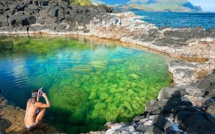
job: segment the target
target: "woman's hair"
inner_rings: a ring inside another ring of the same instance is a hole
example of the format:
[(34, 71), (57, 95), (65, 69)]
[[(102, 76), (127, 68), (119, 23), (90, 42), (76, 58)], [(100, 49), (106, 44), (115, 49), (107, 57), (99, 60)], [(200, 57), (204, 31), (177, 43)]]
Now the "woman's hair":
[(32, 90), (32, 97), (37, 97), (38, 90), (34, 90), (33, 92)]
[(37, 103), (37, 96), (38, 90), (34, 90), (33, 92), (32, 90), (32, 97), (27, 101), (31, 104), (35, 104), (36, 101)]

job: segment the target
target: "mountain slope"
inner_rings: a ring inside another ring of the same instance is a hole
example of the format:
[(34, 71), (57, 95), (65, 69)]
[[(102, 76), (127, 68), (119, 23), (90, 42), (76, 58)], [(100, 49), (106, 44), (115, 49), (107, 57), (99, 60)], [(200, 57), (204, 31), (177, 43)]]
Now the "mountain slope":
[[(202, 11), (201, 7), (197, 6), (194, 6), (193, 4), (186, 0), (130, 0), (129, 2), (125, 3), (114, 3), (118, 5), (111, 4), (117, 9), (120, 10), (138, 10), (155, 11), (167, 11), (184, 12), (200, 12)], [(103, 3), (107, 0), (90, 0), (94, 3), (99, 2), (101, 3), (102, 1)], [(110, 3), (111, 2), (107, 2), (106, 4)]]

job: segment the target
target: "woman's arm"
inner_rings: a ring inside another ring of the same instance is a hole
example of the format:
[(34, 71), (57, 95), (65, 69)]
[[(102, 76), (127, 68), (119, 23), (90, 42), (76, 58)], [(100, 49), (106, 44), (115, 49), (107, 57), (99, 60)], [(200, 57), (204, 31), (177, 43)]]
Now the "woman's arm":
[(42, 95), (44, 98), (46, 102), (46, 104), (40, 103), (42, 102), (37, 102), (36, 105), (36, 107), (43, 108), (49, 108), (51, 105), (47, 96), (46, 97), (46, 93), (43, 93)]

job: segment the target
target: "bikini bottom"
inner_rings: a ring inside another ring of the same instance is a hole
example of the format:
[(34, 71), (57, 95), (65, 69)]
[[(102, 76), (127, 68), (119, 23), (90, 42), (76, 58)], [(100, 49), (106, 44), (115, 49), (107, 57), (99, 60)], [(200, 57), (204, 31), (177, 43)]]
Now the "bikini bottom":
[(26, 125), (27, 129), (31, 129), (31, 128), (36, 126), (38, 124), (36, 123), (33, 124), (28, 126), (29, 125)]

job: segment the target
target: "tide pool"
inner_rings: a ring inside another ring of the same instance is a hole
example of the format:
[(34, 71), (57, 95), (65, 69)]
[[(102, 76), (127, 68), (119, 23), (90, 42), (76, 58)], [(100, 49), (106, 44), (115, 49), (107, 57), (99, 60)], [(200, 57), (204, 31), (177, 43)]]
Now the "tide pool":
[(31, 96), (31, 91), (44, 87), (43, 91), (46, 92), (51, 104), (51, 108), (47, 109), (46, 115), (44, 120), (57, 128), (72, 134), (100, 130), (107, 121), (123, 122), (131, 121), (133, 117), (143, 112), (146, 102), (157, 97), (159, 91), (164, 87), (170, 86), (171, 82), (171, 78), (169, 75), (165, 57), (161, 55), (122, 46), (115, 44), (91, 43), (86, 40), (82, 41), (72, 38), (28, 38), (24, 37), (20, 38), (9, 38), (1, 37), (0, 44), (0, 88), (3, 90), (2, 95), (9, 100), (9, 104), (20, 107), (24, 109), (27, 101)]

